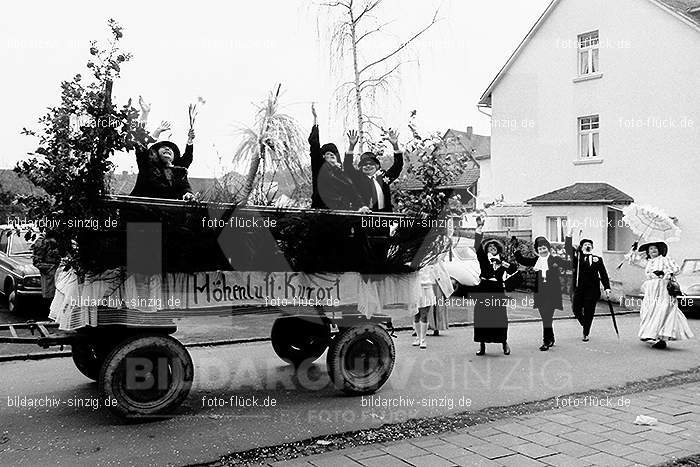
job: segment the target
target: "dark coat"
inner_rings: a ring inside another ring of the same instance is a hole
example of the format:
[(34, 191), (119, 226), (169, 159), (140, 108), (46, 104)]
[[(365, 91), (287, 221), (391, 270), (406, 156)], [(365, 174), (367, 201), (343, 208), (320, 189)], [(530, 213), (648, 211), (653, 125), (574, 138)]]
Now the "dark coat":
[(310, 151), (312, 175), (312, 189), (311, 208), (320, 209), (348, 210), (360, 208), (360, 201), (352, 182), (342, 169), (331, 164), (326, 163), (321, 150), (318, 125), (314, 125), (308, 139), (310, 147)]
[[(541, 271), (537, 271), (537, 275), (534, 294), (534, 308), (543, 309), (556, 309), (563, 310), (561, 283), (561, 270), (571, 268), (571, 261), (565, 258), (556, 257), (550, 254), (548, 258), (548, 268), (546, 281), (543, 279)], [(521, 252), (516, 250), (515, 255), (517, 262), (527, 267), (534, 267), (537, 261), (537, 257), (524, 256)], [(571, 245), (571, 238), (567, 236), (566, 241), (569, 246)]]
[(600, 286), (602, 282), (604, 289), (610, 289), (610, 282), (602, 257), (595, 255), (584, 255), (580, 249), (574, 249), (571, 242), (569, 241), (565, 244), (567, 254), (572, 258), (573, 282), (577, 294), (583, 293), (592, 298), (600, 298)]
[(377, 204), (373, 199), (374, 190), (375, 190), (374, 182), (360, 170), (353, 166), (353, 153), (346, 153), (343, 165), (343, 169), (347, 175), (352, 181), (359, 195), (363, 206), (368, 206), (372, 211), (391, 212), (393, 211), (390, 188), (390, 184), (399, 177), (403, 168), (403, 153), (397, 150), (394, 154), (394, 163), (386, 172), (378, 171), (374, 177), (378, 182), (381, 188), (384, 197), (385, 205), (384, 209), (379, 210)]
[(189, 168), (193, 160), (193, 144), (187, 144), (184, 153), (179, 157), (175, 157), (173, 161), (173, 165), (180, 167)]
[(145, 147), (145, 145), (139, 144), (136, 150), (136, 158), (139, 171), (136, 183), (131, 193), (131, 196), (136, 196), (167, 199), (182, 199), (185, 193), (192, 192), (188, 179), (187, 169), (179, 166), (166, 167), (152, 159), (150, 150)]
[[(511, 263), (508, 268), (501, 267), (494, 269), (489, 260), (482, 241), (482, 233), (475, 233), (474, 245), (481, 270), (481, 280), (475, 291), (470, 294), (475, 301), (474, 310), (474, 342), (482, 342), (503, 343), (507, 342), (508, 324), (507, 308), (505, 304), (507, 299), (504, 289), (504, 276), (506, 272), (511, 273), (517, 271), (517, 264)], [(502, 250), (499, 257), (503, 258)]]
[[(482, 283), (486, 281), (496, 284), (501, 291), (504, 289), (503, 278), (506, 272), (512, 274), (518, 269), (517, 264), (511, 263), (508, 268), (501, 267), (494, 270), (493, 266), (488, 259), (488, 255), (484, 248), (483, 239), (483, 234), (476, 232), (474, 240), (474, 246), (480, 266)], [(503, 252), (501, 250), (500, 255), (501, 260), (504, 261), (505, 259)]]

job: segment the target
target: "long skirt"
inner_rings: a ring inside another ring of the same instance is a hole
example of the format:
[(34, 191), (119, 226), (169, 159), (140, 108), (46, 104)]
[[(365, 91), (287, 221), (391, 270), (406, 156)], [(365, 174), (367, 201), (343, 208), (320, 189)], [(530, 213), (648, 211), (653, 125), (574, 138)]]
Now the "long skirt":
[(682, 340), (694, 337), (685, 317), (677, 305), (677, 299), (669, 295), (666, 286), (668, 281), (662, 278), (646, 280), (642, 285), (642, 291), (644, 295), (640, 311), (641, 322), (639, 332), (639, 338), (643, 340), (655, 340), (659, 339), (672, 340)]
[(428, 314), (428, 325), (429, 329), (433, 330), (442, 331), (447, 330), (449, 326), (448, 319), (447, 307), (444, 303), (445, 298), (440, 297), (436, 305), (432, 307)]
[(506, 305), (508, 298), (505, 293), (499, 290), (488, 290), (489, 288), (482, 287), (483, 291), (473, 294), (472, 297), (475, 301), (474, 310), (474, 342), (501, 343), (507, 342), (508, 326), (507, 306)]

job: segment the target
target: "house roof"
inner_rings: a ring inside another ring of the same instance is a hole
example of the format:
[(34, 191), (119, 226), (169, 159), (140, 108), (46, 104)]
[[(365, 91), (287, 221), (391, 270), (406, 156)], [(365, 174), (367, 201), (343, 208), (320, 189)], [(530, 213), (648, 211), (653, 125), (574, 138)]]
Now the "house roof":
[[(491, 107), (491, 95), (493, 90), (516, 59), (524, 48), (539, 29), (544, 22), (561, 0), (552, 0), (521, 42), (514, 51), (483, 93), (478, 103), (480, 106)], [(668, 12), (687, 24), (693, 27), (700, 33), (700, 0), (647, 0)]]
[(526, 203), (531, 205), (554, 204), (629, 204), (635, 201), (633, 198), (620, 190), (606, 183), (575, 183), (575, 184), (546, 193), (527, 200)]
[(484, 209), (488, 217), (529, 217), (532, 213), (532, 207), (525, 204), (502, 204), (498, 205), (493, 205)]
[(470, 139), (467, 132), (453, 129), (448, 129), (443, 137), (446, 142), (446, 148), (442, 150), (449, 152), (455, 152), (464, 151), (464, 147), (472, 150), (472, 155), (478, 159), (482, 159), (490, 157), (490, 143), (491, 137), (477, 134), (472, 134)]
[[(458, 153), (463, 153), (467, 150), (471, 150), (471, 153), (477, 161), (490, 158), (490, 136), (472, 134), (470, 139), (467, 132), (453, 129), (448, 129), (442, 138), (445, 142), (444, 146), (439, 149), (438, 153), (447, 157), (451, 154)], [(437, 187), (441, 189), (470, 188), (477, 182), (480, 176), (480, 170), (478, 165), (471, 163), (460, 175), (456, 180), (444, 186)], [(411, 178), (406, 181), (404, 187), (407, 190), (419, 190), (423, 188), (423, 184), (415, 178)]]

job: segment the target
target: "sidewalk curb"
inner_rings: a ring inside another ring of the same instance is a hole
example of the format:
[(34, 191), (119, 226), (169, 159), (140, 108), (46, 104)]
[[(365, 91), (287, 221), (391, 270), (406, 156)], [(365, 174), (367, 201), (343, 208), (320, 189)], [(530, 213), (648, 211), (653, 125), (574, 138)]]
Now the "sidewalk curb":
[[(69, 351), (58, 351), (54, 352), (43, 352), (22, 354), (0, 355), (0, 363), (28, 360), (41, 360), (71, 357), (72, 353)], [(256, 337), (252, 338), (226, 339), (220, 340), (199, 342), (185, 343), (185, 347), (191, 348), (206, 347), (214, 347), (249, 343), (264, 342), (268, 342), (272, 339), (268, 337)], [(541, 322), (540, 318), (522, 318), (509, 321), (509, 325), (516, 323), (524, 323)], [(464, 322), (460, 323), (451, 323), (449, 327), (466, 327), (473, 326), (473, 322)], [(408, 326), (400, 326), (392, 329), (397, 332), (413, 331), (413, 328)], [(615, 316), (621, 316), (631, 314), (638, 314), (638, 311), (620, 311), (615, 313)], [(563, 317), (555, 317), (554, 321), (563, 320), (572, 320), (577, 318), (570, 316), (565, 316)], [(612, 316), (608, 313), (606, 314), (596, 314), (597, 317)]]

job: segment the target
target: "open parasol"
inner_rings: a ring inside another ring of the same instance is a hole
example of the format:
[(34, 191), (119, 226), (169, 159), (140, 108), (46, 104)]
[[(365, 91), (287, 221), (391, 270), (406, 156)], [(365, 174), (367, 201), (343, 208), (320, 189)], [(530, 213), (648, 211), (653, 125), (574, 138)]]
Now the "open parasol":
[[(637, 242), (644, 240), (648, 242), (674, 242), (679, 240), (681, 231), (675, 224), (674, 220), (660, 209), (655, 207), (633, 203), (623, 209), (623, 220), (635, 234), (639, 236)], [(622, 267), (622, 262), (618, 267)]]
[(623, 209), (623, 221), (628, 224), (631, 230), (641, 238), (656, 241), (671, 242), (680, 240), (680, 230), (675, 224), (672, 218), (656, 207), (632, 204)]

